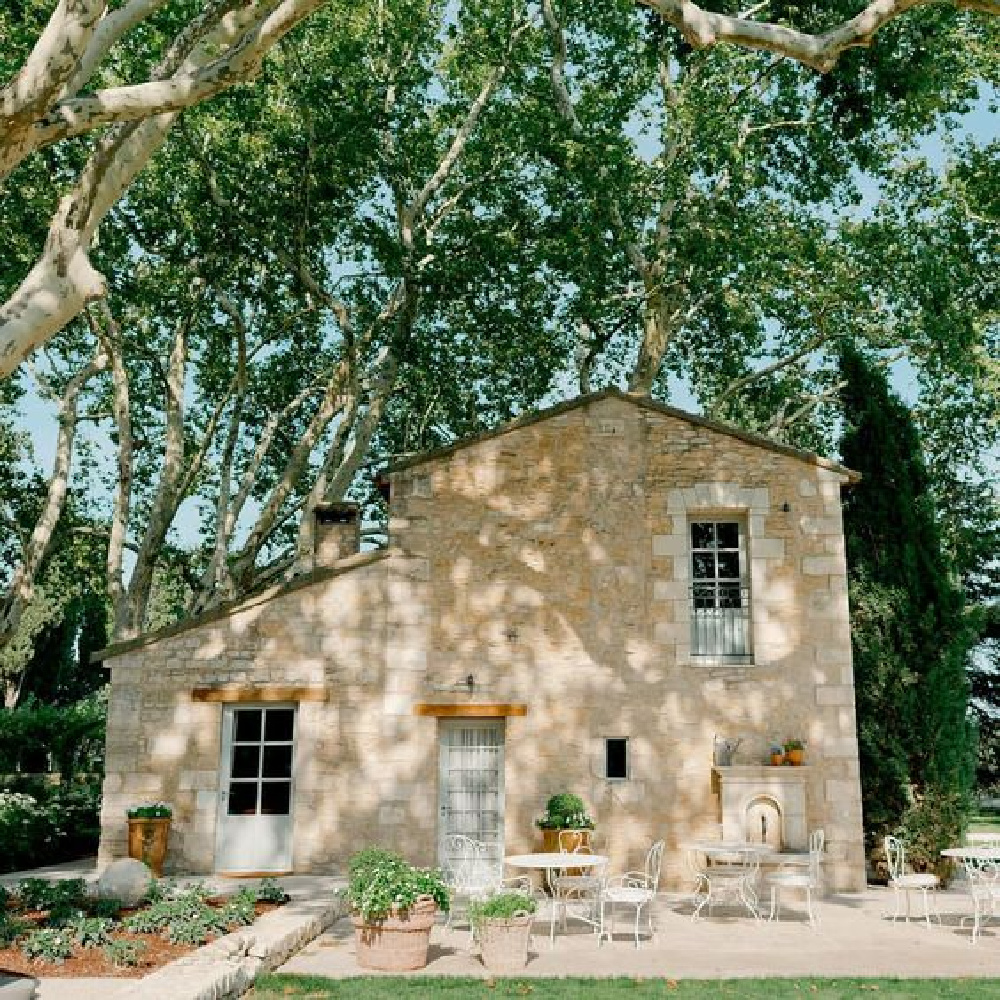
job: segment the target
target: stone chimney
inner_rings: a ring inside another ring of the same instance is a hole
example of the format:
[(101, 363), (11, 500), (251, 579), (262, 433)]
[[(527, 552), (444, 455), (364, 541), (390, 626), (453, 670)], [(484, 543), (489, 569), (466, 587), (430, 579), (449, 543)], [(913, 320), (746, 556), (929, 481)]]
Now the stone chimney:
[(360, 551), (360, 514), (358, 505), (353, 503), (323, 503), (315, 505), (314, 548), (313, 568), (327, 567)]

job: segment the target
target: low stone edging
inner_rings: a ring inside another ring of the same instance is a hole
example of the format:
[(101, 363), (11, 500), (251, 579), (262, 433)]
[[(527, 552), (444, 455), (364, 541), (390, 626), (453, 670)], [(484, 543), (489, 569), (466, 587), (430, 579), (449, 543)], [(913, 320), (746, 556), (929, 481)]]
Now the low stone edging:
[(292, 901), (260, 918), (253, 926), (224, 936), (134, 982), (130, 989), (115, 993), (116, 1000), (149, 1000), (150, 996), (162, 1000), (233, 1000), (247, 991), (260, 974), (275, 969), (330, 925), (347, 913), (346, 899), (341, 891), (329, 898)]

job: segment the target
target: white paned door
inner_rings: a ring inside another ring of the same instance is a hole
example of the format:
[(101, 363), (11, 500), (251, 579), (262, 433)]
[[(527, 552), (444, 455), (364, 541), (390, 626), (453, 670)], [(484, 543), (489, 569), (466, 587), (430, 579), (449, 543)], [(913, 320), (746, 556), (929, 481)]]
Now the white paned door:
[(287, 872), (292, 870), (292, 815), (296, 710), (294, 705), (239, 706), (224, 706), (220, 785), (215, 868), (221, 872)]
[(444, 838), (452, 834), (462, 834), (485, 843), (489, 858), (500, 864), (504, 854), (504, 724), (500, 722), (442, 721), (440, 727), (439, 830), (439, 861), (444, 864), (443, 849)]

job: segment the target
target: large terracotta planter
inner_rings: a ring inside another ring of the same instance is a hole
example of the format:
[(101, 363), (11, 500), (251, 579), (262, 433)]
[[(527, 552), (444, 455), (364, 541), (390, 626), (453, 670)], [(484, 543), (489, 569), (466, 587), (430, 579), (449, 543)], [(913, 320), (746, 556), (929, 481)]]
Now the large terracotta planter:
[[(555, 853), (561, 850), (571, 852), (582, 846), (590, 847), (591, 829), (569, 830), (542, 829), (542, 850), (546, 853)], [(584, 870), (579, 868), (567, 868), (563, 874), (574, 876), (584, 874)], [(560, 833), (562, 837), (562, 844), (560, 844)]]
[(490, 973), (496, 975), (512, 975), (523, 971), (527, 963), (529, 945), (533, 915), (527, 914), (506, 919), (496, 918), (486, 918), (477, 923), (477, 936), (480, 946), (483, 963)]
[(426, 966), (430, 935), (437, 909), (435, 901), (429, 896), (420, 898), (406, 911), (392, 911), (387, 917), (377, 920), (368, 920), (356, 913), (351, 917), (355, 930), (357, 963), (364, 968), (394, 972), (415, 970)]
[(786, 751), (785, 758), (788, 763), (794, 766), (799, 766), (803, 765), (804, 753), (800, 747), (796, 749), (791, 749)]
[(157, 877), (162, 877), (164, 861), (166, 856), (171, 817), (160, 818), (128, 818), (128, 851), (130, 857), (139, 860), (148, 865)]

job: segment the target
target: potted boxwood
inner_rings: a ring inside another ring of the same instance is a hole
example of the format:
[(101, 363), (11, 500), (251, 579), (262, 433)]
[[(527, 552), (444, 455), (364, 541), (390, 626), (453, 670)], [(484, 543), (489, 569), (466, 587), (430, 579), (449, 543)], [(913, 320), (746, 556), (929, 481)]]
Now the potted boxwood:
[[(555, 852), (561, 849), (571, 851), (582, 845), (590, 846), (590, 834), (595, 825), (581, 797), (570, 792), (560, 792), (550, 797), (546, 805), (546, 812), (536, 820), (536, 825), (541, 829), (543, 838), (543, 852)], [(570, 831), (573, 835), (560, 837), (562, 831)]]
[(426, 964), (431, 929), (438, 909), (446, 912), (449, 908), (449, 894), (439, 871), (415, 867), (396, 853), (372, 846), (355, 854), (349, 863), (348, 901), (351, 907), (357, 948), (357, 961), (362, 967), (387, 971), (405, 971), (423, 968)]
[(523, 970), (526, 965), (532, 924), (538, 903), (531, 896), (518, 892), (502, 892), (484, 901), (470, 904), (469, 915), (479, 944), (484, 965), (491, 974), (498, 975), (515, 974)]
[(170, 805), (164, 802), (138, 804), (127, 809), (128, 835), (128, 852), (130, 857), (139, 860), (148, 865), (157, 877), (161, 877), (167, 851), (172, 812)]
[(784, 744), (785, 759), (787, 763), (796, 766), (802, 765), (803, 761), (804, 747), (803, 741), (796, 739), (787, 739)]

